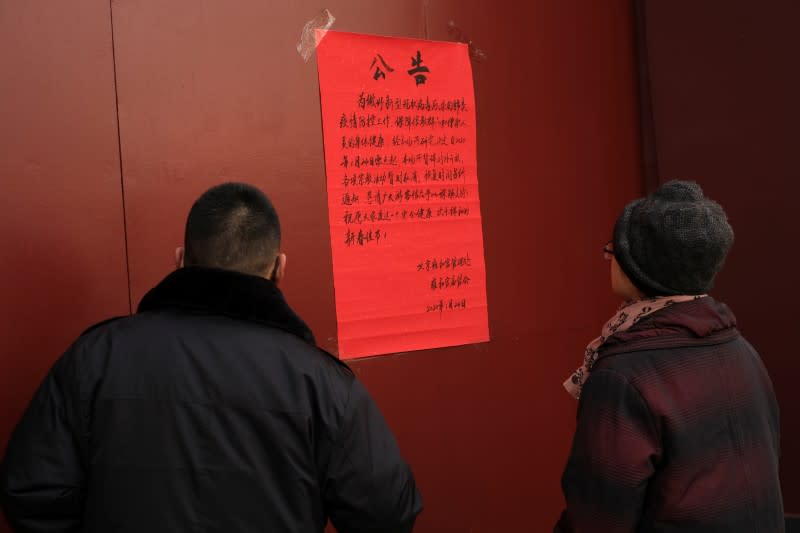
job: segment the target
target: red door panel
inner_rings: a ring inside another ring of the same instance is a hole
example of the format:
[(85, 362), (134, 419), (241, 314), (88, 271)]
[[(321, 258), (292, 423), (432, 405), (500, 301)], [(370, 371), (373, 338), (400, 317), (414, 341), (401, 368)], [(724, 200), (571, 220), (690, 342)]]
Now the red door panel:
[[(373, 358), (353, 365), (382, 408), (417, 475), (427, 507), (417, 531), (548, 531), (561, 507), (559, 476), (568, 450), (576, 405), (560, 384), (580, 361), (582, 350), (614, 308), (601, 250), (621, 205), (640, 192), (639, 152), (630, 6), (624, 0), (607, 3), (522, 1), (495, 6), (476, 0), (365, 2), (342, 0), (327, 5), (337, 18), (337, 30), (449, 40), (451, 19), (488, 57), (474, 66), (478, 116), (478, 151), (492, 343)], [(114, 0), (113, 15), (132, 303), (172, 268), (172, 249), (181, 242), (185, 214), (197, 194), (223, 178), (252, 181), (270, 193), (281, 214), (290, 266), (284, 292), (327, 349), (335, 350), (336, 333), (316, 71), (293, 50), (303, 24), (323, 6), (313, 2)], [(3, 12), (1, 42), (21, 43), (16, 54), (3, 45), (0, 56), (20, 76), (0, 91), (16, 90), (0, 109), (16, 126), (3, 129), (2, 190), (23, 199), (3, 214), (3, 243), (28, 242), (3, 263), (6, 294), (17, 295), (13, 304), (4, 304), (2, 339), (14, 349), (3, 352), (3, 380), (3, 398), (19, 412), (48, 365), (81, 329), (95, 320), (128, 310), (117, 153), (108, 3), (88, 2), (55, 10), (33, 1), (17, 8), (13, 25)], [(45, 119), (49, 129), (26, 129)]]
[(66, 2), (28, 1), (3, 3), (0, 10), (0, 264), (0, 454), (5, 448), (8, 436), (46, 371), (82, 330), (100, 319), (127, 313), (129, 309), (115, 103), (109, 3), (101, 0)]
[(782, 415), (782, 446), (781, 475), (786, 511), (800, 513), (800, 457), (791, 451), (800, 449), (800, 425), (796, 422), (800, 406), (795, 379), (800, 371), (800, 361), (796, 354), (797, 325), (795, 304), (800, 298), (800, 287), (795, 281), (799, 256), (800, 226), (796, 217), (796, 199), (800, 194), (797, 161), (800, 115), (800, 71), (793, 67), (800, 44), (796, 23), (800, 18), (800, 2), (782, 1), (761, 4), (740, 0), (717, 4), (688, 1), (641, 1), (644, 7), (652, 109), (652, 129), (660, 181), (676, 178), (697, 180), (726, 210), (737, 238), (712, 294), (731, 306), (742, 332), (761, 354), (773, 380)]
[[(448, 24), (452, 19), (488, 58), (474, 65), (478, 115), (479, 173), (485, 236), (491, 343), (375, 358), (352, 364), (383, 409), (418, 477), (426, 506), (418, 531), (548, 531), (562, 506), (559, 477), (569, 447), (576, 405), (560, 385), (579, 362), (583, 349), (615, 307), (601, 250), (624, 203), (640, 193), (639, 149), (630, 5), (621, 0), (608, 3), (520, 1), (499, 9), (479, 1), (358, 2), (351, 0), (326, 5), (337, 18), (337, 30), (450, 40)], [(336, 332), (316, 65), (303, 63), (294, 48), (302, 25), (323, 6), (312, 2), (120, 1), (113, 3), (133, 303), (172, 268), (172, 249), (181, 242), (185, 214), (197, 194), (222, 179), (248, 180), (270, 193), (282, 218), (289, 263), (285, 291), (291, 304), (310, 323), (322, 345), (334, 351)]]

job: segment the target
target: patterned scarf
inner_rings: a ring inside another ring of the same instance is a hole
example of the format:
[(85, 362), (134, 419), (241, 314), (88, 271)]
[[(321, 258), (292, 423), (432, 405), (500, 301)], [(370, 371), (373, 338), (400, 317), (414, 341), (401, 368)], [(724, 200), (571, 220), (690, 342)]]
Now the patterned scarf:
[(568, 393), (576, 399), (580, 398), (581, 389), (598, 357), (598, 351), (608, 338), (615, 334), (627, 330), (643, 318), (660, 310), (677, 303), (692, 301), (706, 296), (705, 294), (695, 296), (677, 296), (645, 298), (623, 303), (616, 313), (603, 327), (602, 334), (591, 342), (587, 347), (584, 354), (584, 363), (562, 384)]

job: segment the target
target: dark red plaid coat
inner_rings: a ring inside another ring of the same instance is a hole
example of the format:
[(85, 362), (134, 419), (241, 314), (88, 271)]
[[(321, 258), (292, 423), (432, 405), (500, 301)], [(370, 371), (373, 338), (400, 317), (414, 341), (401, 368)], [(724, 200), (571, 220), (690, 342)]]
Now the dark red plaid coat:
[(777, 533), (785, 530), (779, 478), (779, 412), (770, 379), (758, 353), (739, 333), (730, 309), (710, 297), (691, 302), (676, 304), (647, 317), (627, 331), (615, 335), (605, 344), (581, 394), (572, 450), (562, 480), (567, 507), (556, 526), (555, 532), (596, 533), (629, 532)]

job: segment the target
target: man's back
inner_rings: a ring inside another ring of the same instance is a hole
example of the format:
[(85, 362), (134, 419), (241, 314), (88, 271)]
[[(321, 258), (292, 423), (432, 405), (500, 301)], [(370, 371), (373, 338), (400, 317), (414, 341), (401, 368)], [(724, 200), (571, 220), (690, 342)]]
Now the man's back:
[[(11, 441), (3, 481), (10, 516), (19, 509), (19, 524), (24, 525), (26, 509), (39, 505), (52, 510), (52, 516), (31, 516), (30, 531), (52, 531), (42, 524), (54, 520), (75, 521), (87, 532), (175, 532), (322, 531), (328, 515), (341, 531), (409, 529), (422, 506), (410, 470), (402, 460), (390, 432), (364, 389), (345, 365), (313, 346), (309, 330), (288, 307), (272, 282), (256, 277), (213, 269), (189, 268), (177, 270), (144, 298), (138, 315), (104, 324), (86, 333), (57, 364)], [(49, 502), (47, 494), (30, 495), (38, 478), (53, 479), (61, 495)], [(41, 441), (41, 429), (54, 426), (56, 443)], [(43, 449), (38, 463), (27, 461), (31, 447)], [(69, 433), (77, 437), (67, 446), (62, 445)], [(62, 447), (53, 458), (52, 445)]]

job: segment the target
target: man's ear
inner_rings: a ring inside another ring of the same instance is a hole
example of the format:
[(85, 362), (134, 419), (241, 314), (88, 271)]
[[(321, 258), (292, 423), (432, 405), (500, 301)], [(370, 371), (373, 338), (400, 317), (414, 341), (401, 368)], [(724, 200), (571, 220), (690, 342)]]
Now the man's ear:
[(272, 276), (272, 280), (275, 284), (279, 284), (285, 275), (285, 271), (286, 267), (287, 257), (285, 253), (279, 253), (276, 260), (274, 271)]
[(180, 246), (175, 249), (175, 262), (176, 268), (183, 268), (184, 266), (185, 248), (182, 246)]

